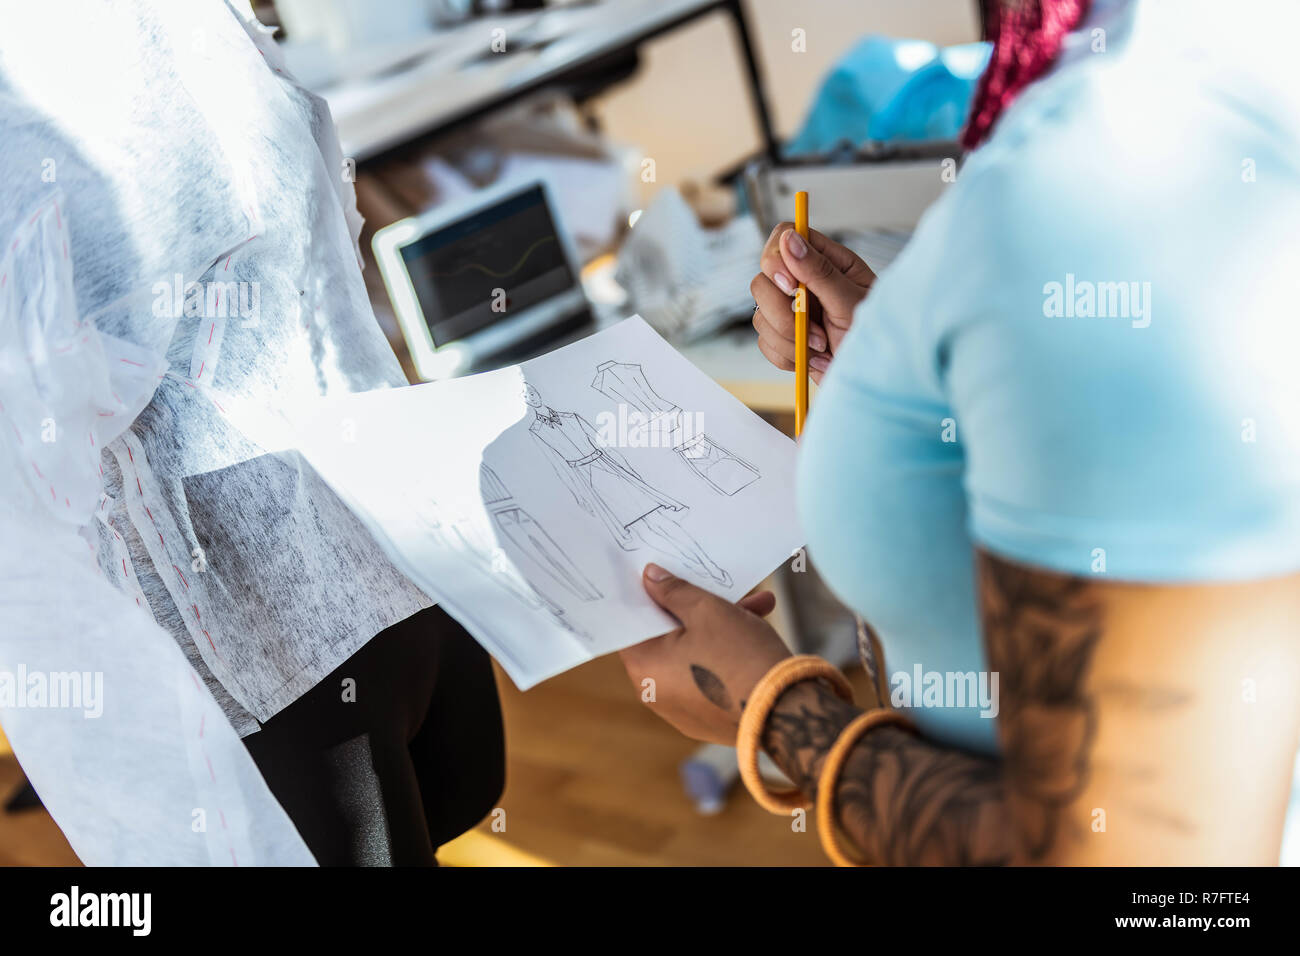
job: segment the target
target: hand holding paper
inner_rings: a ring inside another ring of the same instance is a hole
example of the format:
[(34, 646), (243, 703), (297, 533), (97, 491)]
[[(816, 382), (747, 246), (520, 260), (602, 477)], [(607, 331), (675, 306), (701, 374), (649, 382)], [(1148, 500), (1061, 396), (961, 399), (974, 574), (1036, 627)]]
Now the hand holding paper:
[(398, 567), (457, 619), (498, 659), (518, 685), (524, 688), (587, 660), (672, 629), (676, 624), (644, 594), (641, 569), (652, 561), (732, 602), (741, 596), (802, 544), (793, 510), (794, 445), (682, 358), (638, 317), (603, 332), (521, 365), (451, 381), (344, 396), (315, 408), (297, 424), (300, 450), (373, 532)]

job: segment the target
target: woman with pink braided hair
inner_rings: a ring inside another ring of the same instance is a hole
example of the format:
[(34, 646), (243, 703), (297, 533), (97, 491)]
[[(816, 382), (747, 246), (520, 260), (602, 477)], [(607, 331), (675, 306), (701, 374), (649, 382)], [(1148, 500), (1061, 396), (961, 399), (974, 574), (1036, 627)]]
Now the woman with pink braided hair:
[(863, 621), (863, 654), (878, 679), (869, 700), (849, 702), (840, 672), (822, 660), (792, 658), (762, 617), (774, 604), (767, 593), (733, 606), (650, 565), (644, 587), (682, 627), (623, 653), (632, 679), (657, 678), (656, 711), (691, 737), (737, 743), (745, 769), (763, 748), (797, 786), (796, 794), (769, 794), (755, 773), (745, 777), (760, 804), (781, 812), (815, 803), (821, 840), (833, 860), (907, 864), (1275, 864), (1298, 849), (1285, 826), (1300, 724), (1300, 440), (1296, 262), (1300, 257), (1300, 82), (1292, 64), (1300, 14), (1295, 4), (1248, 0), (1230, 5), (1193, 0), (986, 0), (984, 22), (994, 47), (962, 140), (968, 152), (955, 181), (926, 213), (900, 257), (879, 277), (851, 251), (815, 231), (804, 241), (785, 222), (771, 234), (753, 284), (760, 349), (778, 368), (794, 369), (793, 292), (803, 282), (821, 310), (808, 333), (817, 392), (801, 442), (798, 498), (810, 556), (832, 589)]

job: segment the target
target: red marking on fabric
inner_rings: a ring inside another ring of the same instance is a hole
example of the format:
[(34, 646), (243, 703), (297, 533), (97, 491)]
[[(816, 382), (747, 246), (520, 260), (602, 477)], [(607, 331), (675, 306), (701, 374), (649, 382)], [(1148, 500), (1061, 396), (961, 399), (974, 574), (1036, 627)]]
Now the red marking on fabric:
[(200, 369), (197, 376), (198, 379), (201, 379), (205, 365), (205, 361), (202, 361), (201, 364)]
[(200, 726), (198, 735), (201, 740), (204, 736), (206, 716), (205, 714), (201, 716)]
[(161, 533), (156, 531), (160, 540), (160, 546), (164, 547), (165, 549), (165, 543), (161, 534)]
[(52, 497), (52, 501), (56, 501), (57, 497), (54, 489), (52, 485), (49, 488)]
[(35, 223), (39, 215), (39, 210), (30, 218), (28, 225), (30, 227), (34, 223)]
[(183, 574), (177, 565), (173, 564), (172, 566), (181, 580), (184, 586), (188, 591), (188, 584)]
[(208, 341), (209, 346), (211, 344), (215, 329), (215, 322), (213, 322), (210, 329), (210, 333)]
[(230, 852), (232, 859), (232, 865), (236, 867), (240, 866), (239, 865), (235, 853), (234, 848), (230, 846)]
[(0, 279), (0, 288), (4, 288), (3, 287), (7, 281), (7, 272)]
[(139, 478), (136, 475), (137, 486), (138, 492), (142, 498), (143, 495), (142, 488)]
[(140, 600), (137, 596), (135, 599), (137, 606), (141, 606), (140, 601)]
[(212, 782), (216, 783), (215, 782), (215, 775), (210, 758), (205, 752), (205, 760), (207, 764)]
[[(144, 367), (142, 363), (136, 362), (125, 358), (121, 358), (120, 361), (126, 364), (134, 366), (143, 368)], [(115, 394), (114, 396), (116, 399), (117, 397)]]
[(228, 256), (226, 262), (225, 267), (223, 271), (229, 271), (230, 262), (232, 257)]
[(38, 476), (41, 480), (44, 480), (44, 477), (39, 468), (34, 460), (29, 463), (31, 463)]
[(65, 505), (69, 510), (70, 508), (70, 503), (69, 499), (65, 496)]
[(145, 509), (150, 520), (156, 524), (156, 522), (151, 513), (151, 511), (147, 505)]
[(133, 452), (128, 444), (128, 455), (132, 465), (134, 461), (133, 456)]
[(223, 830), (228, 829), (225, 817), (223, 812), (219, 807), (218, 810)]
[[(208, 631), (204, 628), (203, 630), (205, 637), (209, 642), (210, 646), (215, 653), (218, 653)], [(220, 657), (219, 652), (217, 657)]]
[[(195, 613), (197, 620), (201, 622), (201, 615), (196, 605), (191, 605)], [(209, 636), (209, 640), (211, 644), (211, 640)], [(206, 630), (205, 633), (206, 635)]]
[(92, 431), (87, 433), (92, 447), (93, 448), (95, 447), (95, 443)]
[[(123, 558), (122, 563), (124, 575), (129, 578), (129, 573), (126, 565), (125, 558)], [(119, 535), (119, 540), (121, 540), (120, 537)]]

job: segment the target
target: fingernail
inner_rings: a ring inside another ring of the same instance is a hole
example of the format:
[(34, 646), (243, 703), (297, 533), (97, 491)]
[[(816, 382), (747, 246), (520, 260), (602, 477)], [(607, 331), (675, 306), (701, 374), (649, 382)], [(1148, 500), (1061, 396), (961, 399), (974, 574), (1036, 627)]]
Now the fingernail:
[(788, 245), (791, 253), (797, 258), (801, 259), (807, 254), (807, 245), (797, 232), (791, 230), (788, 235)]
[(781, 272), (776, 272), (773, 277), (774, 282), (782, 292), (788, 295), (794, 295), (795, 287), (791, 279)]
[(809, 336), (809, 345), (811, 349), (817, 352), (825, 352), (827, 345), (826, 337), (821, 333), (817, 331), (810, 331)]
[(672, 577), (670, 572), (654, 563), (648, 563), (644, 569), (644, 573), (650, 580), (658, 582), (666, 580)]
[(829, 357), (822, 355), (814, 355), (809, 357), (809, 365), (816, 370), (823, 372), (829, 368), (830, 362)]

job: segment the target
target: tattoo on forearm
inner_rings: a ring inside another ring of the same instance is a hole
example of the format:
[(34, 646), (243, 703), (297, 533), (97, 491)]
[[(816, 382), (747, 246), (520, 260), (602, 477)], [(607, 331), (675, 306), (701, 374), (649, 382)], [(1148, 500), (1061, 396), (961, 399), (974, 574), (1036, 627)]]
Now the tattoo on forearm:
[(857, 709), (841, 698), (827, 685), (820, 681), (809, 681), (797, 685), (785, 694), (771, 714), (764, 729), (763, 746), (797, 786), (808, 793), (814, 793), (824, 756), (844, 728), (858, 713)]
[(984, 555), (978, 563), (983, 628), (991, 667), (999, 671), (1006, 704), (1001, 715), (1004, 771), (1011, 811), (1015, 816), (1020, 837), (1020, 853), (1029, 863), (1043, 860), (1056, 844), (1062, 811), (1083, 791), (1089, 777), (1089, 759), (1096, 732), (1096, 703), (1084, 690), (1088, 668), (1103, 631), (1101, 610), (1090, 583), (1080, 578), (1030, 570)]
[(692, 677), (697, 687), (701, 692), (711, 703), (729, 713), (732, 709), (731, 699), (722, 680), (710, 670), (702, 666), (691, 664)]
[[(1003, 703), (1000, 716), (1004, 753), (1000, 761), (936, 744), (896, 726), (883, 726), (863, 736), (847, 761), (834, 797), (840, 825), (870, 862), (893, 864), (997, 864), (1043, 860), (1057, 843), (1062, 811), (1084, 790), (1096, 723), (1094, 700), (1084, 691), (1090, 661), (1103, 630), (1100, 606), (1089, 581), (1024, 569), (981, 554), (979, 565), (980, 599), (990, 668), (999, 672)], [(801, 789), (812, 794), (828, 747), (857, 712), (820, 683), (805, 682), (782, 696), (765, 730), (764, 747)]]

